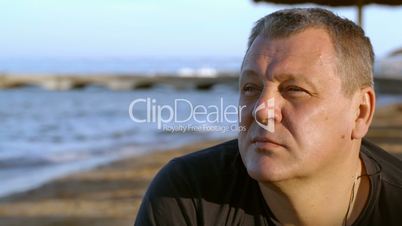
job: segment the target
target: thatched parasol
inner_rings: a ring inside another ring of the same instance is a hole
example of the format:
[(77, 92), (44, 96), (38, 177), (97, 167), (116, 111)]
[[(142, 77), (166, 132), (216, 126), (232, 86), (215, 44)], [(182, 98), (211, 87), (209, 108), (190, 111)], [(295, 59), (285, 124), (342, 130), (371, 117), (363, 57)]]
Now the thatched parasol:
[(313, 3), (321, 5), (335, 6), (357, 6), (358, 8), (358, 23), (361, 27), (362, 25), (362, 9), (364, 5), (373, 4), (373, 3), (377, 4), (388, 5), (400, 5), (402, 4), (402, 0), (332, 0), (334, 1), (328, 0), (252, 0), (255, 2), (268, 2), (280, 4), (298, 4), (309, 3)]

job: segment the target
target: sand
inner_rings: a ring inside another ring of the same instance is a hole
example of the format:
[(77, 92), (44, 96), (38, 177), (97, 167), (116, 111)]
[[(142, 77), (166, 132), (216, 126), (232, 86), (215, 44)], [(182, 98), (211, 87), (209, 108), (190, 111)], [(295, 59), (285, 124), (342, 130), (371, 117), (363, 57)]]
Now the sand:
[(108, 165), (99, 167), (92, 170), (71, 175), (48, 183), (36, 189), (0, 199), (0, 226), (24, 225), (37, 226), (67, 226), (83, 225), (110, 226), (133, 225), (136, 213), (138, 209), (144, 193), (150, 181), (159, 169), (172, 158), (197, 150), (205, 148), (225, 141), (223, 140), (213, 140), (193, 144), (174, 150), (156, 150), (150, 154), (117, 161)]
[[(118, 161), (92, 170), (71, 175), (48, 183), (36, 189), (30, 191), (0, 199), (0, 225), (9, 226), (18, 225), (43, 226), (58, 225), (56, 226), (85, 225), (108, 226), (133, 225), (134, 219), (144, 193), (149, 183), (157, 171), (167, 162), (174, 157), (178, 156), (223, 142), (223, 140), (214, 140), (193, 144), (174, 150), (157, 151), (138, 157)], [(385, 107), (378, 110), (367, 137), (393, 154), (402, 157), (402, 104)]]

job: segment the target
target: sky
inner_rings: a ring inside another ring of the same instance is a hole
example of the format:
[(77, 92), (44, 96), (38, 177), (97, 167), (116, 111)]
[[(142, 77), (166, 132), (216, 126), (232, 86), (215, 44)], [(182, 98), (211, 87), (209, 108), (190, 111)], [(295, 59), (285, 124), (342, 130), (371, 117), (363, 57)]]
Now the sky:
[[(222, 57), (238, 57), (244, 54), (248, 35), (253, 23), (259, 18), (276, 10), (295, 6), (260, 3), (257, 4), (249, 0), (97, 0), (0, 0), (0, 58), (37, 57), (97, 58), (114, 57), (182, 57), (186, 56), (197, 57), (211, 56)], [(402, 47), (402, 30), (400, 26), (402, 19), (402, 6), (394, 7), (371, 5), (364, 8), (364, 27), (373, 44), (375, 52), (378, 57), (385, 56), (395, 49)], [(351, 6), (341, 8), (329, 8), (339, 15), (356, 20), (356, 9)], [(314, 5), (298, 5), (305, 8)]]

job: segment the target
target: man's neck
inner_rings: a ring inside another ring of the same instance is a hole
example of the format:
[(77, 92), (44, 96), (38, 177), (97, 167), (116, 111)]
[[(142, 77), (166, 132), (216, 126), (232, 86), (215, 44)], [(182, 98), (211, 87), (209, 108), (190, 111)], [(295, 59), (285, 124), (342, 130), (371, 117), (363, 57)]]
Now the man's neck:
[(259, 183), (259, 185), (265, 200), (275, 216), (282, 225), (319, 225), (343, 225), (346, 219), (346, 225), (350, 225), (356, 220), (363, 208), (368, 196), (369, 190), (369, 183), (368, 178), (359, 176), (365, 174), (364, 163), (359, 159), (354, 160), (348, 166), (342, 167), (343, 170), (339, 169), (330, 175), (323, 176), (316, 178), (307, 178), (284, 181), (276, 183)]

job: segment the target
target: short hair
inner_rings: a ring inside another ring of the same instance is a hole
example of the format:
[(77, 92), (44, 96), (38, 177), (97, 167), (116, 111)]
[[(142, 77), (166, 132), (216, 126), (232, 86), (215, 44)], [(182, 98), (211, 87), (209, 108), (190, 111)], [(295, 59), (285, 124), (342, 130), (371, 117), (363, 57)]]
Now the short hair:
[(331, 39), (333, 45), (336, 52), (337, 64), (335, 68), (336, 72), (340, 75), (342, 83), (342, 88), (346, 95), (350, 96), (357, 90), (363, 87), (373, 87), (373, 72), (374, 54), (370, 39), (366, 36), (362, 28), (346, 18), (342, 18), (325, 9), (319, 8), (291, 8), (277, 11), (262, 18), (257, 21), (252, 29), (248, 42), (248, 46), (246, 55), (255, 39), (260, 35), (272, 39), (281, 38), (285, 38), (309, 28), (320, 28), (327, 31)]

